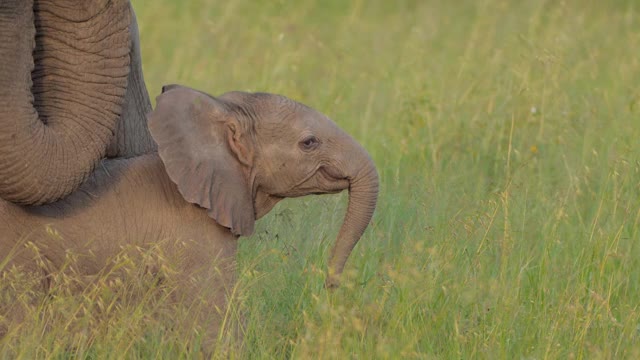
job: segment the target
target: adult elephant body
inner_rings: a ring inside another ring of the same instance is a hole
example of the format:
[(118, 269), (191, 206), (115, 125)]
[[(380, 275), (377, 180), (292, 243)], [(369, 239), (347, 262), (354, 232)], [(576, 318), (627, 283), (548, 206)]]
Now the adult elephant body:
[(186, 294), (188, 300), (202, 300), (210, 313), (199, 324), (207, 328), (209, 341), (214, 341), (220, 314), (213, 309), (225, 309), (225, 293), (234, 283), (234, 264), (237, 237), (253, 234), (255, 221), (266, 214), (282, 199), (313, 194), (330, 194), (349, 189), (349, 205), (329, 262), (328, 288), (335, 286), (350, 253), (370, 221), (375, 208), (378, 191), (378, 178), (376, 168), (365, 150), (324, 115), (306, 106), (279, 95), (260, 93), (231, 92), (215, 97), (184, 87), (173, 85), (164, 88), (157, 107), (149, 116), (150, 131), (158, 145), (158, 152), (127, 159), (105, 159), (75, 193), (52, 204), (26, 207), (3, 201), (0, 206), (0, 254), (11, 254), (8, 267), (18, 267), (40, 274), (49, 274), (61, 270), (70, 252), (82, 255), (74, 268), (82, 275), (93, 276), (109, 265), (106, 259), (112, 258), (126, 245), (147, 247), (168, 239), (166, 252), (178, 270), (177, 293)]
[(129, 157), (155, 150), (155, 145), (148, 132), (144, 115), (152, 109), (142, 75), (137, 24), (129, 1), (81, 0), (3, 0), (0, 4), (0, 198), (24, 205), (37, 205), (55, 201), (69, 194), (81, 184), (105, 155)]

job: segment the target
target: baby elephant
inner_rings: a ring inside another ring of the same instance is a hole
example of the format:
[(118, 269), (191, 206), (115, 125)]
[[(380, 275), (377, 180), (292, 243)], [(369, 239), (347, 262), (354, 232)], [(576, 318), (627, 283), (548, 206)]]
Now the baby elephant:
[(89, 277), (100, 273), (126, 245), (145, 249), (160, 242), (178, 270), (175, 283), (183, 301), (202, 301), (209, 312), (195, 315), (194, 326), (205, 327), (206, 344), (214, 344), (222, 314), (227, 304), (227, 296), (235, 281), (234, 266), (238, 237), (253, 234), (255, 221), (265, 215), (283, 198), (334, 193), (349, 189), (348, 208), (330, 257), (326, 287), (335, 287), (349, 255), (370, 221), (376, 205), (378, 190), (378, 175), (372, 160), (364, 149), (323, 114), (283, 96), (264, 93), (231, 92), (216, 97), (182, 86), (165, 86), (157, 99), (157, 108), (148, 115), (149, 128), (159, 152), (128, 159), (105, 159), (79, 188), (68, 197), (47, 205), (24, 207), (0, 199), (0, 251), (2, 268), (42, 274), (44, 287), (48, 287), (47, 275), (60, 270), (68, 252), (79, 254), (75, 268), (78, 273)]

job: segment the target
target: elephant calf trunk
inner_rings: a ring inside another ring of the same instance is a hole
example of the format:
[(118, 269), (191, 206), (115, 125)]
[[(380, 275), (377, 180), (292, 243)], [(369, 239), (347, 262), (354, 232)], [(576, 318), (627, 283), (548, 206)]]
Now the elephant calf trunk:
[(350, 178), (349, 199), (348, 205), (344, 221), (340, 230), (334, 247), (331, 253), (328, 269), (328, 276), (325, 283), (325, 287), (331, 289), (339, 286), (339, 278), (344, 268), (346, 262), (351, 252), (361, 237), (372, 218), (377, 202), (379, 182), (376, 168), (366, 151), (362, 150), (366, 159), (367, 165), (357, 172), (355, 176)]

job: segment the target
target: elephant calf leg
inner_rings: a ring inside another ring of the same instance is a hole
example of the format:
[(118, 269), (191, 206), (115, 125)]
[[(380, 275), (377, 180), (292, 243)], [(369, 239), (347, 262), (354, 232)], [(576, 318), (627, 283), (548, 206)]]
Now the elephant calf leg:
[(212, 246), (212, 242), (175, 242), (164, 254), (172, 254), (168, 261), (176, 266), (163, 271), (163, 286), (171, 291), (170, 298), (171, 319), (180, 338), (192, 339), (199, 343), (205, 354), (210, 353), (222, 354), (230, 351), (241, 339), (240, 323), (236, 305), (236, 271), (235, 266), (236, 240)]

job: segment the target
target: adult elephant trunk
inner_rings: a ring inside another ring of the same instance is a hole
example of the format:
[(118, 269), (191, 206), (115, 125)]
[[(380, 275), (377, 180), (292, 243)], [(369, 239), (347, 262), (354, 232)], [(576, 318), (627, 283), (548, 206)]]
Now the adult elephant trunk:
[(116, 126), (115, 133), (107, 149), (107, 157), (119, 157), (128, 158), (151, 152), (157, 151), (157, 145), (150, 135), (147, 124), (146, 116), (152, 109), (143, 74), (138, 24), (134, 11), (130, 4), (130, 22), (129, 26), (130, 46), (130, 57), (129, 74), (127, 80), (127, 88), (120, 118)]
[(0, 5), (0, 198), (21, 204), (36, 205), (54, 201), (67, 195), (81, 183), (104, 155), (120, 114), (127, 85), (130, 43), (128, 29), (130, 18), (128, 1), (93, 0), (39, 1), (34, 4), (32, 0), (1, 0)]
[(357, 148), (352, 151), (343, 151), (341, 155), (349, 158), (339, 162), (347, 164), (347, 179), (349, 179), (349, 198), (348, 205), (344, 220), (331, 253), (328, 269), (328, 276), (325, 283), (326, 288), (336, 288), (339, 284), (339, 277), (352, 250), (361, 237), (372, 218), (377, 202), (379, 182), (376, 167), (366, 151), (359, 145), (351, 139)]

